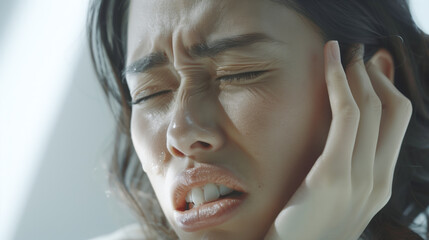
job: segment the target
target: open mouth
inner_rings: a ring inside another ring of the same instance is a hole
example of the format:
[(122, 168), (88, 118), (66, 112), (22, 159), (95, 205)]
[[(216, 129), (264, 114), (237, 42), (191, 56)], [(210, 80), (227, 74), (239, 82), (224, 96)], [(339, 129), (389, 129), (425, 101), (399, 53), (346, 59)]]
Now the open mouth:
[(172, 189), (172, 195), (175, 221), (177, 226), (188, 232), (197, 231), (206, 228), (212, 227), (224, 223), (235, 216), (239, 211), (246, 200), (248, 194), (240, 180), (227, 170), (217, 166), (211, 165), (201, 165), (198, 167), (186, 170), (176, 177)]
[(182, 210), (185, 211), (190, 210), (194, 208), (195, 207), (203, 205), (207, 203), (209, 203), (219, 201), (225, 199), (240, 199), (243, 197), (244, 193), (237, 191), (233, 191), (223, 196), (222, 195), (218, 198), (214, 200), (198, 204), (198, 205), (192, 201), (190, 202), (187, 201), (186, 204), (185, 208)]
[(243, 204), (246, 198), (247, 194), (242, 192), (237, 191), (233, 191), (223, 196), (220, 196), (214, 200), (196, 204), (192, 201), (186, 203), (182, 209), (175, 211), (175, 218), (178, 225), (180, 227), (185, 231), (191, 232), (200, 230), (206, 228), (212, 227), (226, 222), (235, 215)]
[(182, 200), (181, 206), (176, 210), (180, 211), (186, 211), (205, 204), (217, 201), (224, 199), (239, 199), (244, 193), (240, 191), (230, 188), (222, 184), (207, 183), (203, 186), (195, 186), (190, 189), (186, 194), (186, 198)]

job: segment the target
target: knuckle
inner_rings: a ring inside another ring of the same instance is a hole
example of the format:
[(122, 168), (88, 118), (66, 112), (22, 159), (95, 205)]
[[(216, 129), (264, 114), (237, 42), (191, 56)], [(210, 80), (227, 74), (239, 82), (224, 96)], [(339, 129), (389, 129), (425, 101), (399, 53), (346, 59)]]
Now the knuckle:
[(402, 96), (395, 98), (395, 100), (393, 102), (394, 110), (393, 110), (395, 115), (404, 116), (408, 116), (409, 118), (412, 114), (413, 110), (412, 102), (407, 98), (403, 96)]
[(380, 113), (382, 112), (382, 103), (378, 96), (377, 96), (373, 94), (369, 94), (366, 98), (366, 104), (370, 109)]
[(357, 105), (355, 104), (341, 104), (339, 107), (340, 117), (349, 120), (353, 120), (351, 119), (359, 120), (360, 118), (360, 111)]
[(402, 109), (406, 110), (407, 112), (412, 113), (413, 109), (412, 103), (411, 102), (408, 98), (404, 97), (403, 98), (400, 105)]
[(412, 104), (410, 100), (407, 97), (403, 96), (398, 96), (393, 100), (393, 104), (401, 111), (407, 110), (408, 111), (412, 111)]

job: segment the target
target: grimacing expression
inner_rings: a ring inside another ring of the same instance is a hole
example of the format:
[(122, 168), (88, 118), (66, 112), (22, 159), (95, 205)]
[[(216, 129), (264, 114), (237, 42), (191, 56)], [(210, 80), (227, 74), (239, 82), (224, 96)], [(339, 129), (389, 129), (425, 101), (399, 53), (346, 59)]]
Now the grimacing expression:
[[(224, 0), (132, 0), (130, 6), (127, 49), (127, 81), (133, 101), (131, 124), (132, 140), (138, 156), (150, 180), (165, 215), (180, 238), (187, 239), (262, 239), (278, 214), (296, 190), (322, 151), (327, 137), (331, 116), (323, 69), (323, 41), (316, 27), (292, 10), (278, 3), (266, 0)], [(241, 183), (243, 193), (239, 206), (220, 221), (210, 219), (202, 224), (196, 222), (191, 227), (182, 224), (186, 217), (177, 218), (177, 180), (185, 171), (209, 166), (225, 170)]]

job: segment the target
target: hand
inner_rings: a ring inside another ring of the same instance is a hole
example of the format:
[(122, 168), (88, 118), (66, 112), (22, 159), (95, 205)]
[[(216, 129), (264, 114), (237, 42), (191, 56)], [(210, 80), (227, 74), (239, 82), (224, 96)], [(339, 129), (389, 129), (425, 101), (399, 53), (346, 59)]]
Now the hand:
[(394, 170), (402, 141), (412, 113), (412, 106), (410, 101), (398, 91), (385, 75), (370, 62), (365, 66), (363, 59), (363, 46), (360, 46), (360, 54), (354, 59), (345, 72), (341, 66), (338, 43), (330, 40), (325, 46), (325, 75), (332, 112), (332, 121), (324, 150), (298, 189), (277, 217), (265, 239), (310, 240), (357, 240), (375, 214), (387, 203), (391, 196), (391, 190)]

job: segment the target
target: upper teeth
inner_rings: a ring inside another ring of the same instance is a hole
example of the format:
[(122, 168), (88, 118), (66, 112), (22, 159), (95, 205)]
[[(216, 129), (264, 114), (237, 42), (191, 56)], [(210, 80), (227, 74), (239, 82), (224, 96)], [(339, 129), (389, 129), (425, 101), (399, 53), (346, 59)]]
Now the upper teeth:
[(186, 202), (189, 203), (193, 202), (196, 206), (203, 204), (203, 203), (213, 201), (217, 199), (221, 196), (223, 196), (233, 192), (233, 189), (227, 187), (223, 185), (219, 185), (211, 183), (207, 184), (201, 188), (202, 187), (195, 187), (190, 191), (188, 193), (186, 197)]

